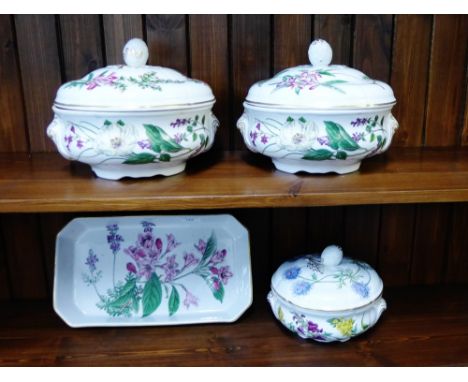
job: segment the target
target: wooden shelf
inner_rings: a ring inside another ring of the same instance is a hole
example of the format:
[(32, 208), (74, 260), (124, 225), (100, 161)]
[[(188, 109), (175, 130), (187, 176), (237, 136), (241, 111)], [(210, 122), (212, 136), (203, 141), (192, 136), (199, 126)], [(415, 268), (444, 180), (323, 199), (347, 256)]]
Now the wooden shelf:
[(35, 154), (30, 158), (25, 154), (0, 154), (0, 212), (58, 212), (163, 210), (317, 206), (369, 204), (446, 202), (468, 201), (468, 149), (401, 149), (395, 148), (386, 154), (364, 161), (360, 171), (352, 174), (342, 175), (295, 175), (276, 171), (268, 158), (247, 153), (210, 153), (189, 162), (186, 172), (172, 177), (114, 181), (103, 180), (95, 177), (87, 165), (69, 162), (55, 154)]
[(366, 333), (345, 343), (323, 344), (303, 340), (294, 336), (275, 321), (263, 296), (257, 296), (254, 306), (236, 323), (166, 327), (73, 329), (68, 327), (55, 315), (49, 302), (19, 302), (2, 304), (0, 323), (0, 366), (17, 365), (123, 366), (222, 366), (299, 365), (318, 366), (419, 366), (468, 365), (468, 287), (410, 287), (386, 290), (384, 294), (389, 307), (377, 325)]

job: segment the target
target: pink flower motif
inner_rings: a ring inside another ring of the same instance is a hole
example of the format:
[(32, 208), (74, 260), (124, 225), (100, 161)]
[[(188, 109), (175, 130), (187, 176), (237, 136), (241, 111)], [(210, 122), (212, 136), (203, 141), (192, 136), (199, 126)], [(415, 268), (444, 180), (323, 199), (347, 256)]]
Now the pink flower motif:
[(183, 257), (184, 261), (184, 268), (185, 268), (198, 263), (199, 261), (199, 259), (195, 257), (193, 253), (189, 253), (185, 252)]
[(261, 127), (260, 123), (257, 123), (256, 125), (256, 129), (259, 130), (260, 130), (260, 125)]
[(140, 147), (142, 149), (147, 149), (151, 148), (151, 144), (149, 140), (147, 139), (139, 141), (137, 143)]
[(108, 85), (113, 85), (118, 79), (117, 75), (113, 72), (107, 75), (105, 71), (98, 76), (94, 78), (87, 83), (87, 90), (92, 90), (96, 88), (96, 87)]
[(82, 147), (83, 149), (84, 144), (82, 140), (78, 139), (80, 140), (77, 140), (76, 144), (77, 148), (81, 149)]
[(225, 257), (227, 253), (226, 249), (224, 249), (220, 251), (215, 251), (215, 253), (210, 260), (210, 263), (214, 265), (219, 263), (223, 262)]
[(201, 239), (200, 238), (198, 245), (196, 243), (194, 246), (199, 252), (203, 254), (206, 248), (206, 242)]
[(192, 294), (187, 290), (185, 290), (186, 294), (184, 301), (185, 302), (183, 302), (188, 310), (191, 305), (198, 306), (198, 298)]
[(178, 264), (176, 261), (176, 257), (174, 254), (173, 256), (169, 256), (166, 263), (165, 263), (161, 266), (165, 272), (165, 282), (169, 282), (173, 280), (180, 272), (180, 269), (178, 269)]
[(265, 135), (263, 135), (261, 139), (261, 142), (264, 144), (268, 143), (268, 137)]
[(225, 266), (220, 268), (212, 267), (209, 268), (211, 273), (218, 277), (215, 279), (221, 279), (222, 283), (226, 285), (228, 281), (228, 279), (232, 277), (233, 273), (230, 271), (229, 266)]
[(126, 267), (129, 272), (136, 274), (137, 272), (137, 270), (134, 264), (132, 263), (127, 263)]

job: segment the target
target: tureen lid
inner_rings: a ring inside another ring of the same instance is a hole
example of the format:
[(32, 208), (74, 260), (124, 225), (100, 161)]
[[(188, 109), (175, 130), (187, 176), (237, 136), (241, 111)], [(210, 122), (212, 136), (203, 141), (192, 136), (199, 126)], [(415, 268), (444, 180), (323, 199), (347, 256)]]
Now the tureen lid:
[(191, 79), (172, 69), (163, 67), (146, 65), (149, 55), (147, 46), (142, 39), (131, 39), (126, 44), (123, 50), (123, 57), (126, 65), (112, 65), (95, 70), (81, 79), (65, 83), (59, 89), (54, 104), (58, 108), (83, 110), (84, 109), (114, 111), (129, 111), (143, 109), (160, 109), (185, 107), (190, 105), (208, 102), (214, 102), (214, 97), (210, 87), (201, 81)]
[(370, 78), (358, 70), (342, 65), (330, 65), (332, 58), (332, 49), (326, 41), (318, 39), (312, 42), (309, 47), (308, 54), (311, 64), (298, 66), (283, 70), (270, 79), (258, 82), (251, 87), (246, 98), (247, 104), (257, 104), (264, 107), (291, 108), (332, 109), (341, 108), (363, 108), (376, 107), (393, 103), (396, 101), (391, 87), (385, 83)]
[(294, 305), (305, 309), (325, 311), (340, 311), (358, 308), (373, 302), (381, 295), (383, 288), (383, 282), (375, 271), (368, 264), (345, 257), (340, 247), (332, 245), (324, 249), (321, 255), (308, 255), (283, 263), (273, 275), (271, 285), (272, 290), (281, 298)]

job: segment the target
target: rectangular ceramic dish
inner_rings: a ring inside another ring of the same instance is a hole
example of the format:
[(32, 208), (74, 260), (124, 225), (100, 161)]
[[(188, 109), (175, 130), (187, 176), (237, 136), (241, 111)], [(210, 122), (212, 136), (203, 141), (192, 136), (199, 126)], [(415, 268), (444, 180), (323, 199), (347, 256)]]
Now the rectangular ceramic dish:
[(82, 218), (72, 220), (57, 236), (53, 300), (55, 312), (71, 327), (168, 325), (205, 323), (212, 322), (234, 322), (252, 303), (252, 283), (248, 231), (231, 215), (209, 215), (205, 216), (157, 216)]

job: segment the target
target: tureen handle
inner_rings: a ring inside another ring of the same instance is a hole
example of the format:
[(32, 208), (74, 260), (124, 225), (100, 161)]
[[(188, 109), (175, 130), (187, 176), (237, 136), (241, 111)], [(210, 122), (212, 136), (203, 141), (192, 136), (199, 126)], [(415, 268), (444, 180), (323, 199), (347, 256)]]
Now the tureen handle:
[(123, 51), (123, 58), (126, 65), (132, 67), (141, 67), (146, 65), (148, 58), (149, 54), (147, 45), (143, 40), (138, 38), (135, 38), (128, 41), (125, 45)]
[(322, 252), (321, 257), (321, 262), (323, 265), (330, 266), (335, 266), (339, 265), (343, 257), (343, 253), (342, 249), (338, 246), (334, 245), (330, 245), (325, 248)]
[(312, 42), (309, 47), (308, 52), (308, 56), (311, 63), (313, 67), (324, 67), (330, 65), (332, 60), (333, 52), (331, 47), (326, 41), (321, 39), (317, 39)]

